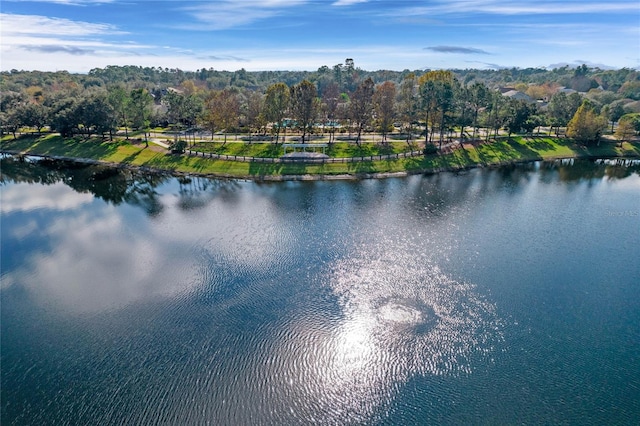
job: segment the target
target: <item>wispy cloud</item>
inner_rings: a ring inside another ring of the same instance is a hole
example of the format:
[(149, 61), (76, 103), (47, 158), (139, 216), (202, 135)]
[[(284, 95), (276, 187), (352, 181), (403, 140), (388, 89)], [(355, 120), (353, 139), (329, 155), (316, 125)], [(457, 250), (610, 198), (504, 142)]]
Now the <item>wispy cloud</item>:
[(304, 5), (308, 0), (245, 0), (241, 1), (231, 0), (223, 0), (213, 3), (198, 3), (193, 6), (185, 7), (181, 10), (185, 11), (205, 26), (200, 29), (213, 30), (222, 30), (239, 27), (243, 26), (281, 14), (287, 9), (292, 7)]
[(0, 30), (3, 36), (8, 35), (31, 35), (79, 37), (110, 34), (125, 34), (125, 32), (121, 31), (114, 25), (101, 23), (92, 23), (59, 18), (53, 18), (44, 16), (32, 15), (23, 15), (0, 13), (0, 21), (2, 21), (2, 29)]
[[(232, 70), (244, 67), (250, 70), (301, 69), (310, 70), (353, 58), (362, 69), (416, 69), (425, 64), (428, 68), (467, 67), (466, 60), (488, 60), (475, 64), (496, 68), (501, 66), (537, 66), (579, 58), (621, 67), (638, 65), (637, 50), (622, 41), (637, 40), (640, 34), (637, 24), (640, 3), (636, 0), (271, 0), (159, 0), (46, 0), (30, 3), (25, 16), (23, 0), (1, 0), (0, 51), (2, 69), (65, 69), (86, 71), (97, 66), (133, 64), (199, 69), (203, 67)], [(151, 4), (154, 12), (147, 16)]]
[(465, 61), (465, 63), (474, 64), (479, 64), (486, 68), (500, 70), (498, 69), (502, 69), (509, 68), (499, 64), (483, 62), (479, 61)]
[(369, 1), (370, 0), (337, 0), (331, 5), (336, 6), (347, 6), (360, 3), (365, 3)]
[(244, 62), (250, 62), (250, 60), (248, 59), (235, 56), (231, 55), (226, 55), (222, 56), (218, 55), (206, 55), (204, 56), (198, 56), (198, 60), (199, 59), (211, 61), (223, 61)]
[(49, 3), (66, 5), (75, 6), (81, 6), (101, 4), (106, 4), (111, 3), (115, 0), (4, 0), (7, 1), (15, 1), (28, 2)]
[(87, 49), (75, 46), (63, 45), (25, 45), (19, 47), (25, 50), (33, 52), (46, 53), (65, 53), (73, 55), (92, 55), (97, 52), (93, 49)]
[(438, 1), (432, 5), (400, 8), (390, 13), (396, 16), (466, 14), (519, 15), (533, 15), (542, 14), (551, 15), (574, 14), (612, 13), (629, 12), (640, 12), (640, 3), (636, 1), (592, 2), (581, 2), (535, 1), (522, 1), (486, 0), (456, 0), (452, 1)]
[(468, 54), (480, 54), (489, 55), (490, 53), (484, 50), (475, 48), (468, 47), (452, 46), (440, 45), (442, 46), (437, 46), (427, 47), (424, 49), (442, 53)]
[[(114, 25), (99, 23), (93, 23), (34, 15), (23, 15), (0, 13), (0, 19), (3, 24), (0, 30), (2, 41), (3, 62), (8, 62), (28, 52), (36, 52), (43, 55), (50, 54), (60, 56), (68, 55), (89, 57), (101, 55), (105, 57), (114, 55), (127, 56), (137, 55), (141, 52), (153, 48), (153, 46), (124, 42), (112, 38), (128, 34)], [(43, 58), (46, 56), (37, 56)]]
[(600, 63), (596, 63), (586, 60), (578, 60), (580, 59), (569, 62), (562, 62), (550, 64), (547, 68), (551, 69), (556, 68), (560, 68), (566, 66), (573, 68), (580, 66), (584, 63), (590, 67), (596, 68), (595, 67), (606, 70), (607, 69), (615, 69), (615, 68), (605, 64)]

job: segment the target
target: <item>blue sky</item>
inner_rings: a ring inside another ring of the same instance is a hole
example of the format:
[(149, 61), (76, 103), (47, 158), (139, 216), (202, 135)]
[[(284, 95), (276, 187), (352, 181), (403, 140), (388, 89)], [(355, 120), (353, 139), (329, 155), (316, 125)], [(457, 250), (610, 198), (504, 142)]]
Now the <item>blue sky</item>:
[(250, 71), (271, 70), (311, 70), (344, 62), (345, 58), (353, 58), (356, 66), (368, 70), (388, 70), (456, 68), (545, 67), (561, 64), (640, 68), (640, 0), (591, 0), (569, 1), (525, 0), (261, 0), (166, 1), (122, 0), (51, 0), (47, 1), (1, 0), (0, 69), (12, 69), (83, 72), (108, 65), (140, 65), (194, 70), (204, 68), (233, 71), (243, 68)]

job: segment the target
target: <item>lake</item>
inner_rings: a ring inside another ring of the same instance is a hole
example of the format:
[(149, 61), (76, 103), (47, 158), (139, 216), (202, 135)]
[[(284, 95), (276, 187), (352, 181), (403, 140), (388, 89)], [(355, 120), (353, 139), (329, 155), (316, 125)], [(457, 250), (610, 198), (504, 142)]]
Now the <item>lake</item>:
[(638, 424), (640, 409), (640, 162), (561, 161), (381, 180), (266, 183), (170, 177), (84, 166), (6, 158), (2, 159), (1, 214), (1, 424), (335, 424)]

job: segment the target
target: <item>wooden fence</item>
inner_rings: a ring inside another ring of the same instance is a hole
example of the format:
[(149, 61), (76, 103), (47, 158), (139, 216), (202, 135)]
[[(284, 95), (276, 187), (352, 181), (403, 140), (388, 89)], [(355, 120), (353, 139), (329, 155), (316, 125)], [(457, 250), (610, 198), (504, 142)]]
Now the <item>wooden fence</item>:
[(423, 151), (415, 151), (384, 155), (366, 156), (358, 157), (316, 158), (274, 158), (252, 157), (209, 153), (187, 149), (185, 152), (189, 155), (199, 157), (231, 161), (265, 163), (309, 163), (313, 164), (336, 163), (348, 163), (370, 161), (376, 161), (391, 160), (403, 158), (409, 158), (423, 155)]

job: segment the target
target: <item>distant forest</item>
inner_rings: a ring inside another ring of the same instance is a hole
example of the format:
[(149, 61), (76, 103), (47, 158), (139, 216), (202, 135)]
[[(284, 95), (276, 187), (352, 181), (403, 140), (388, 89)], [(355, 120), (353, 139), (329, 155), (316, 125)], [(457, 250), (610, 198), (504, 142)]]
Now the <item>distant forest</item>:
[(127, 66), (111, 66), (93, 69), (86, 74), (13, 70), (0, 72), (0, 128), (3, 134), (16, 132), (25, 127), (40, 130), (47, 128), (67, 136), (113, 133), (122, 128), (144, 130), (158, 126), (182, 129), (204, 128), (213, 132), (225, 131), (274, 132), (292, 123), (300, 131), (312, 133), (317, 123), (338, 123), (344, 128), (355, 128), (359, 136), (362, 131), (391, 131), (400, 124), (405, 132), (412, 133), (414, 124), (439, 132), (441, 141), (444, 134), (458, 129), (462, 138), (466, 127), (478, 128), (507, 129), (509, 133), (528, 132), (539, 126), (565, 127), (585, 100), (592, 112), (605, 121), (617, 122), (624, 114), (640, 114), (640, 71), (632, 69), (605, 70), (584, 65), (573, 68), (568, 66), (550, 70), (542, 68), (517, 68), (494, 70), (467, 69), (441, 70), (367, 71), (357, 67), (351, 58), (341, 64), (320, 67), (317, 71), (219, 71), (211, 68), (189, 71), (174, 68)]
[[(219, 71), (212, 68), (189, 71), (173, 68), (129, 66), (110, 66), (92, 69), (86, 74), (76, 74), (65, 71), (51, 72), (13, 70), (0, 72), (0, 90), (5, 91), (17, 91), (35, 87), (55, 90), (70, 84), (76, 84), (85, 88), (104, 87), (115, 84), (124, 84), (132, 88), (145, 88), (150, 92), (169, 87), (177, 87), (187, 82), (191, 82), (201, 88), (215, 90), (230, 88), (258, 90), (263, 92), (272, 84), (282, 82), (292, 87), (305, 79), (315, 84), (321, 97), (324, 89), (332, 83), (337, 83), (341, 92), (351, 93), (361, 81), (371, 78), (375, 84), (389, 81), (400, 84), (406, 76), (412, 74), (418, 77), (431, 70), (415, 70), (393, 71), (387, 70), (367, 71), (355, 66), (353, 59), (347, 59), (344, 64), (320, 67), (317, 71), (247, 71), (243, 69), (235, 71)], [(454, 69), (450, 70), (460, 82), (466, 84), (476, 81), (482, 82), (490, 88), (523, 85), (552, 85), (584, 92), (600, 87), (621, 97), (640, 100), (640, 71), (628, 68), (606, 70), (582, 66), (575, 68), (566, 66), (549, 70), (545, 68), (473, 69)]]

